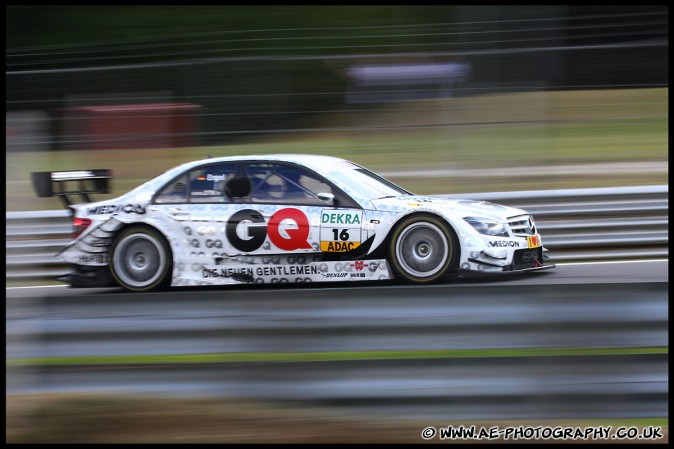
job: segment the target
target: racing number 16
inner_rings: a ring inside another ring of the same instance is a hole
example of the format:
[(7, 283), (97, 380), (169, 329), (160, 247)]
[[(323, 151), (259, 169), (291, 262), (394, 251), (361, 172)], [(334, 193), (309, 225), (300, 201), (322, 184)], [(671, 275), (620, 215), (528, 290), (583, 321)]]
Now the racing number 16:
[(338, 239), (342, 241), (347, 241), (349, 238), (348, 230), (346, 229), (342, 229), (341, 232), (337, 229), (333, 229), (334, 239), (336, 242)]

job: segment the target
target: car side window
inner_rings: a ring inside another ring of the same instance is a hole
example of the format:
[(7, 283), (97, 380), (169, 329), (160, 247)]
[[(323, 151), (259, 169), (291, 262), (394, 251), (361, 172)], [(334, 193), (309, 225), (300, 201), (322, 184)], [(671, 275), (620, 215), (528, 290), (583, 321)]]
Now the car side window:
[(155, 203), (161, 204), (180, 203), (187, 203), (187, 175), (182, 175), (161, 189), (155, 199)]
[(225, 186), (230, 179), (234, 178), (235, 172), (234, 164), (219, 164), (196, 168), (181, 176), (169, 184), (160, 191), (155, 200), (156, 203), (217, 203), (230, 202), (231, 198), (227, 195)]
[(331, 187), (316, 175), (309, 171), (293, 165), (266, 163), (248, 163), (247, 168), (248, 177), (251, 181), (250, 201), (254, 203), (275, 203), (305, 205), (324, 205), (317, 197), (318, 193), (333, 193)]
[(234, 177), (235, 172), (235, 168), (233, 164), (222, 164), (203, 167), (189, 172), (189, 197), (191, 203), (214, 203), (229, 202), (230, 198), (226, 195), (226, 191), (225, 187), (227, 182)]

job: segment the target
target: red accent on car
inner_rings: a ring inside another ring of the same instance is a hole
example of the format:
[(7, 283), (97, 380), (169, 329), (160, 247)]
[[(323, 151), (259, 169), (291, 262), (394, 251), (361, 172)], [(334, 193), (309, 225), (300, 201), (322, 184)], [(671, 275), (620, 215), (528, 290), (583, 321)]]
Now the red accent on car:
[(75, 227), (73, 238), (77, 238), (78, 237), (86, 230), (88, 226), (90, 226), (92, 222), (90, 219), (86, 218), (74, 218), (73, 223), (74, 229)]

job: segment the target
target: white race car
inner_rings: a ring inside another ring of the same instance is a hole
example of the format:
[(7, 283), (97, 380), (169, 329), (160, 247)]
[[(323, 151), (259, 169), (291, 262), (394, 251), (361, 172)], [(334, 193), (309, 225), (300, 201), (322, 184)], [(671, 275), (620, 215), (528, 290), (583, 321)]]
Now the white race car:
[[(61, 279), (74, 287), (100, 287), (116, 285), (135, 292), (148, 291), (171, 286), (383, 280), (397, 278), (410, 283), (425, 284), (439, 281), (454, 273), (496, 273), (540, 270), (555, 267), (544, 263), (544, 249), (532, 216), (522, 210), (482, 201), (415, 195), (357, 164), (338, 158), (314, 155), (269, 155), (213, 158), (191, 162), (175, 167), (115, 199), (90, 203), (89, 193), (108, 193), (109, 170), (92, 170), (32, 173), (33, 184), (39, 196), (61, 196), (73, 213), (74, 238), (59, 254), (75, 271)], [(72, 195), (83, 195), (84, 204), (71, 204)], [(75, 183), (75, 190), (66, 188)]]

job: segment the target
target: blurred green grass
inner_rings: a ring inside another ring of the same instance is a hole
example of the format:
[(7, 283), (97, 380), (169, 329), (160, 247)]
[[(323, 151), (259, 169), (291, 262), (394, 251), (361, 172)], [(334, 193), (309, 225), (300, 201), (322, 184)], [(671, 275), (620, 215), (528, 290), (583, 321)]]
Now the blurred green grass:
[[(668, 184), (668, 88), (641, 89), (513, 93), (416, 102), (376, 107), (377, 113), (359, 107), (331, 114), (329, 119), (316, 120), (311, 126), (332, 131), (268, 134), (243, 140), (231, 145), (187, 148), (66, 151), (6, 153), (7, 211), (58, 209), (62, 207), (58, 199), (36, 198), (29, 181), (31, 172), (99, 168), (110, 168), (114, 170), (113, 193), (96, 199), (113, 198), (178, 164), (212, 155), (217, 156), (281, 153), (325, 154), (346, 158), (376, 171), (423, 169), (482, 169), (531, 167), (529, 176), (483, 176), (467, 178), (390, 177), (393, 181), (419, 194), (455, 193)], [(535, 168), (607, 162), (658, 162), (664, 167), (660, 173), (627, 174), (611, 171), (601, 174), (564, 173), (538, 176)]]
[(493, 357), (505, 358), (518, 357), (541, 357), (584, 356), (666, 354), (669, 347), (616, 347), (612, 348), (552, 348), (541, 349), (531, 348), (446, 350), (408, 351), (356, 351), (334, 352), (268, 352), (185, 354), (160, 354), (107, 356), (58, 357), (34, 358), (19, 358), (7, 359), (6, 366), (31, 366), (80, 365), (84, 366), (99, 365), (130, 365), (143, 364), (147, 365), (166, 364), (207, 364), (211, 363), (272, 362), (282, 363), (295, 362), (340, 361), (408, 359), (486, 358)]

